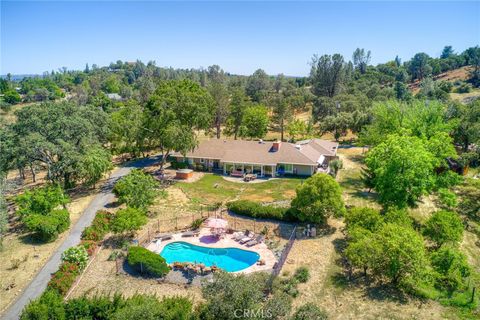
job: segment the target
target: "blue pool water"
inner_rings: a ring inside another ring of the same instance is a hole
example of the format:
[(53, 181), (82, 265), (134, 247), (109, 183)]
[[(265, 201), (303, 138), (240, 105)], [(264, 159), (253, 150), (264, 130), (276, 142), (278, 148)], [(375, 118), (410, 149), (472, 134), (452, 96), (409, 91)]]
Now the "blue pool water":
[(229, 272), (239, 271), (248, 267), (256, 263), (260, 257), (259, 254), (251, 251), (234, 248), (212, 248), (194, 245), (189, 243), (179, 241), (181, 242), (173, 242), (166, 245), (160, 254), (166, 261), (167, 263), (180, 262), (202, 263), (209, 267), (214, 265)]

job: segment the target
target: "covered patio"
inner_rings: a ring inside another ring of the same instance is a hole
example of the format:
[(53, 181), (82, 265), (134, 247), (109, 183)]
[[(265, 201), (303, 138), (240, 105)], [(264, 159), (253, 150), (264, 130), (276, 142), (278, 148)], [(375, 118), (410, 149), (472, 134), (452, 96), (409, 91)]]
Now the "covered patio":
[(234, 176), (236, 175), (251, 174), (255, 174), (259, 177), (263, 177), (268, 176), (275, 177), (276, 173), (276, 164), (262, 164), (246, 163), (228, 162), (224, 162), (223, 165), (223, 171), (224, 175), (230, 175)]

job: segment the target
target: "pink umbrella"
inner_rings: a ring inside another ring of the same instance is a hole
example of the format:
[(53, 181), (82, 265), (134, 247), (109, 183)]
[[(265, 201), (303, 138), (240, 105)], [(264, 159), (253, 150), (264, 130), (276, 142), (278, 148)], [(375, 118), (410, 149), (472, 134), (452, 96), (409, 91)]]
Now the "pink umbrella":
[(215, 218), (211, 218), (209, 219), (208, 220), (207, 225), (209, 228), (220, 229), (225, 229), (228, 225), (228, 221), (227, 221), (223, 219)]

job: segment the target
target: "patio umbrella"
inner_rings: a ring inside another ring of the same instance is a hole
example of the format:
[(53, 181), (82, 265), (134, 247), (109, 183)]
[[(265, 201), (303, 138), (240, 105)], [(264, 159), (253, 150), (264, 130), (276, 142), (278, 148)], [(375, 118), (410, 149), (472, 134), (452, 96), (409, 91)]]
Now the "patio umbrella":
[(228, 225), (228, 221), (218, 218), (210, 218), (212, 219), (208, 219), (207, 225), (209, 228), (218, 229), (226, 229), (226, 228)]

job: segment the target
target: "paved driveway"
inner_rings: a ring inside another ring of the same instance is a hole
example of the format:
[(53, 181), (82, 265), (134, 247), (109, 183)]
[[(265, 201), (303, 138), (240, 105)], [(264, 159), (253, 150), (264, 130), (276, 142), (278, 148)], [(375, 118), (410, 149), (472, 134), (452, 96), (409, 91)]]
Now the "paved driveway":
[(150, 165), (159, 160), (158, 156), (147, 158), (130, 163), (115, 170), (101, 189), (101, 191), (91, 202), (85, 210), (80, 218), (71, 230), (69, 234), (43, 267), (32, 280), (22, 293), (0, 318), (7, 320), (18, 320), (23, 309), (31, 300), (36, 298), (41, 295), (46, 288), (52, 273), (56, 272), (61, 262), (61, 254), (67, 249), (80, 243), (80, 237), (83, 230), (90, 225), (94, 218), (97, 211), (106, 208), (106, 205), (113, 201), (115, 197), (112, 191), (114, 185), (117, 180), (130, 172), (134, 168), (140, 168)]

